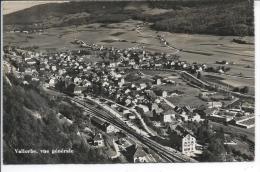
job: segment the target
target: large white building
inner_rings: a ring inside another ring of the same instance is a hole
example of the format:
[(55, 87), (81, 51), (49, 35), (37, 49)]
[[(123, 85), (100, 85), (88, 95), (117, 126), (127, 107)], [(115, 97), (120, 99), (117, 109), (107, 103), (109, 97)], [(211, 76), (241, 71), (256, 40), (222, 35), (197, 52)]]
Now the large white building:
[(170, 126), (171, 133), (172, 133), (174, 138), (173, 143), (174, 147), (178, 149), (184, 154), (188, 156), (193, 156), (196, 151), (196, 139), (191, 132), (185, 128), (177, 124), (178, 125), (174, 125)]
[(189, 156), (193, 154), (195, 152), (196, 148), (196, 138), (191, 135), (192, 134), (188, 134), (182, 138), (182, 153), (187, 155)]

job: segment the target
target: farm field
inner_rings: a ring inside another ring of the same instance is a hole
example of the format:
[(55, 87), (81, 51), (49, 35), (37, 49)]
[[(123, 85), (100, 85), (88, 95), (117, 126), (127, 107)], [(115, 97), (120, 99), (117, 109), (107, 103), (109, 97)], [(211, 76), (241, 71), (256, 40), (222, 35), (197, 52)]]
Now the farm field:
[(207, 81), (214, 82), (218, 84), (220, 84), (224, 86), (229, 85), (229, 87), (237, 87), (241, 88), (245, 86), (246, 86), (250, 89), (249, 90), (248, 94), (253, 95), (254, 95), (255, 91), (254, 80), (254, 78), (246, 78), (233, 76), (223, 75), (211, 73), (208, 73), (204, 75), (204, 79)]
[[(199, 98), (200, 89), (192, 87), (180, 79), (175, 79), (175, 82), (178, 84), (175, 86), (172, 84), (168, 84), (156, 86), (156, 87), (161, 89), (167, 91), (169, 96), (167, 97), (167, 101), (168, 100), (175, 105), (181, 106), (185, 106), (187, 105), (193, 107), (198, 107), (202, 105), (206, 105), (207, 103)], [(180, 94), (178, 95), (174, 95), (170, 96), (171, 93), (175, 93), (176, 92)]]

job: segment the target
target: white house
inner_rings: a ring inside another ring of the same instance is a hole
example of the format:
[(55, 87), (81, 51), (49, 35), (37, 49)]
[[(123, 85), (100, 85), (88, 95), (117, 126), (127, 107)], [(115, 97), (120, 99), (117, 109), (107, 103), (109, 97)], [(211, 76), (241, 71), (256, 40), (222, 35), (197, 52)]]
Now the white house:
[(146, 113), (149, 112), (149, 108), (146, 106), (141, 104), (137, 106), (136, 105), (137, 111), (139, 111), (137, 110), (144, 112), (142, 113)]
[(55, 78), (51, 78), (49, 81), (49, 87), (55, 87), (56, 79)]
[(217, 102), (211, 101), (213, 102), (208, 102), (207, 104), (209, 109), (210, 108), (221, 108), (222, 106), (222, 102)]
[(192, 116), (189, 120), (192, 121), (194, 121), (199, 122), (204, 120), (202, 119), (201, 119), (200, 115), (196, 113), (196, 114)]
[(167, 96), (167, 92), (165, 91), (162, 92), (162, 97), (166, 98)]
[(175, 119), (175, 115), (174, 111), (169, 110), (163, 113), (163, 122), (167, 123), (168, 121), (169, 123), (174, 121)]
[(58, 70), (57, 69), (57, 68), (54, 64), (52, 67), (51, 65), (51, 70), (54, 71)]
[(163, 122), (167, 123), (168, 121), (169, 123), (174, 121), (175, 117), (175, 114), (167, 114), (169, 115), (164, 115), (163, 118)]
[(86, 88), (85, 87), (77, 86), (74, 88), (74, 94), (78, 95), (82, 94), (82, 93)]
[(161, 85), (161, 79), (158, 78), (156, 81), (157, 86), (158, 85)]
[(145, 89), (147, 86), (147, 84), (145, 83), (141, 83), (140, 85), (140, 89)]
[(82, 82), (81, 78), (77, 77), (74, 78), (74, 82), (77, 86), (78, 85)]
[(36, 61), (34, 59), (30, 59), (26, 61), (28, 63), (26, 64), (32, 65), (36, 64)]
[(196, 138), (190, 134), (185, 135), (182, 139), (182, 153), (187, 155), (189, 156), (193, 154), (196, 150)]

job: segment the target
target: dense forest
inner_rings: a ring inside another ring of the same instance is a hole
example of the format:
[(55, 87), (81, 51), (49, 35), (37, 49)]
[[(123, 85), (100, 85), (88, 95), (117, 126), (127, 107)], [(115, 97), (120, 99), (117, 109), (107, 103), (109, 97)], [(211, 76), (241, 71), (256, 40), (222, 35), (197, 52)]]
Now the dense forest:
[[(58, 4), (44, 4), (10, 14), (4, 16), (4, 21), (5, 29), (10, 29), (10, 26), (14, 26), (21, 29), (43, 28), (57, 27), (95, 23), (112, 23), (121, 22), (129, 19), (133, 19), (145, 21), (152, 23), (152, 28), (159, 31), (164, 31), (186, 33), (213, 34), (214, 35), (232, 35), (241, 36), (254, 35), (254, 10), (253, 12), (254, 1), (246, 0), (175, 0), (171, 1), (149, 1), (133, 2), (129, 1), (111, 2), (73, 2)], [(165, 10), (163, 11), (165, 12), (152, 14), (146, 12), (154, 9)]]
[[(67, 126), (60, 124), (55, 114), (61, 113), (74, 121), (77, 121), (77, 117), (82, 114), (80, 109), (74, 106), (70, 106), (69, 104), (62, 104), (63, 101), (55, 100), (50, 99), (46, 94), (42, 94), (40, 89), (32, 85), (23, 86), (21, 82), (11, 75), (9, 75), (8, 79), (4, 79), (3, 86), (4, 91), (3, 98), (3, 150), (4, 164), (30, 164), (75, 163), (107, 163), (110, 161), (102, 149), (94, 149), (83, 142), (81, 138), (77, 134), (77, 125)], [(75, 152), (71, 154), (53, 154), (31, 153), (19, 154), (15, 152), (15, 149), (33, 149), (39, 152), (39, 150), (67, 149), (71, 149)], [(64, 108), (66, 108), (66, 113), (64, 113)]]

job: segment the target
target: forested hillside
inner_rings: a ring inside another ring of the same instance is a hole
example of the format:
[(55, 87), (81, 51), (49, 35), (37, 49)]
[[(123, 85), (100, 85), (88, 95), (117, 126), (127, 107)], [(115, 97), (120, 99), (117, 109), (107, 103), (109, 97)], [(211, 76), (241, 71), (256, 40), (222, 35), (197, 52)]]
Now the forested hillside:
[(121, 22), (130, 19), (134, 19), (146, 21), (153, 23), (152, 28), (156, 30), (163, 31), (187, 33), (212, 34), (217, 35), (235, 35), (239, 36), (254, 35), (254, 10), (253, 12), (254, 1), (246, 0), (175, 0), (173, 1), (162, 1), (126, 2), (73, 2), (57, 4), (48, 4), (40, 5), (4, 16), (4, 20), (5, 30), (14, 29), (28, 29), (57, 27), (73, 25), (78, 25), (94, 23), (112, 23)]
[[(101, 149), (93, 149), (88, 145), (84, 144), (80, 136), (77, 135), (77, 122), (70, 126), (62, 125), (57, 118), (57, 113), (62, 113), (72, 120), (76, 122), (82, 113), (80, 109), (74, 106), (72, 106), (60, 100), (52, 100), (47, 96), (41, 93), (38, 87), (30, 86), (22, 86), (21, 82), (16, 79), (10, 74), (7, 79), (4, 79), (3, 90), (4, 90), (3, 97), (3, 148), (4, 164), (42, 164), (49, 163), (47, 164), (58, 163), (104, 163), (109, 162), (108, 158)], [(32, 149), (39, 151), (39, 150), (68, 149), (72, 149), (75, 153), (67, 154), (50, 154), (34, 153), (30, 154), (26, 153), (20, 154), (16, 153), (14, 149), (23, 149), (27, 150)], [(66, 108), (66, 114), (64, 113), (64, 108)]]

